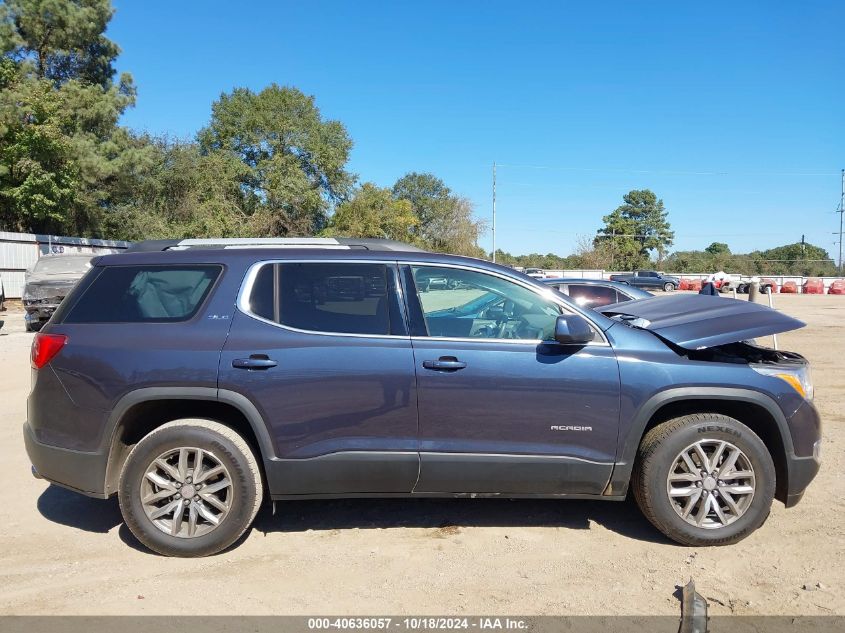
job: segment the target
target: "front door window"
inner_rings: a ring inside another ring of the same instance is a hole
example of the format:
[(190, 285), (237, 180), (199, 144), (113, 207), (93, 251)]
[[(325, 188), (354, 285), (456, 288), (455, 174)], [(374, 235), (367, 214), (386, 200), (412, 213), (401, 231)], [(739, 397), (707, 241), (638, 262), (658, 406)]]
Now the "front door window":
[(471, 270), (443, 267), (413, 266), (413, 275), (427, 330), (429, 337), (496, 339), (553, 340), (555, 319), (562, 313), (557, 303), (518, 284), (499, 277)]

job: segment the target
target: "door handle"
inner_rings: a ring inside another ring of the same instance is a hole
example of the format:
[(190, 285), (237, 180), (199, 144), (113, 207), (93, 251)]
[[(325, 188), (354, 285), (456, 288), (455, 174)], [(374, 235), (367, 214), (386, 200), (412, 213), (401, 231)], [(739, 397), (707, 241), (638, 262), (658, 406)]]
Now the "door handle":
[(268, 369), (277, 366), (278, 363), (267, 356), (263, 354), (254, 354), (248, 358), (234, 359), (232, 362), (232, 366), (236, 368), (252, 370), (257, 369)]
[(425, 360), (422, 364), (424, 368), (437, 371), (456, 371), (466, 367), (467, 363), (456, 359), (455, 357), (442, 357), (437, 360)]

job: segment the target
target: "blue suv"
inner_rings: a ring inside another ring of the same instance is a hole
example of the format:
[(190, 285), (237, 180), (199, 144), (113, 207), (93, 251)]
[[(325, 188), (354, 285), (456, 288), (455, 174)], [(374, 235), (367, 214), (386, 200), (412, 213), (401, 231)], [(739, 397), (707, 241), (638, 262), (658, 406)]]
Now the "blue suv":
[(32, 386), (24, 435), (35, 476), (100, 499), (117, 494), (126, 525), (145, 546), (169, 556), (203, 556), (228, 548), (250, 527), (262, 501), (343, 497), (531, 497), (624, 500), (630, 489), (647, 518), (669, 538), (687, 545), (734, 544), (762, 525), (774, 498), (794, 506), (819, 468), (820, 427), (807, 362), (798, 354), (757, 346), (751, 339), (804, 326), (801, 322), (754, 303), (697, 295), (674, 295), (584, 309), (542, 282), (490, 262), (426, 252), (387, 240), (303, 239), (268, 240), (193, 240), (142, 242), (123, 254), (100, 256), (32, 342)]

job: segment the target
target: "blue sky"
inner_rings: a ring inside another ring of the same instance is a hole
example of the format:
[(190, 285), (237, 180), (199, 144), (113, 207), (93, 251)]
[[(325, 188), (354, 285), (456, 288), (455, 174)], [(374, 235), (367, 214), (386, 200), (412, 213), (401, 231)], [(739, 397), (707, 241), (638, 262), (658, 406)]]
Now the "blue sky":
[[(664, 200), (676, 235), (675, 248), (683, 251), (725, 240), (736, 253), (798, 241), (802, 236), (834, 253), (841, 168), (845, 167), (845, 3), (838, 0), (730, 2), (497, 2), (493, 1), (407, 2), (252, 2), (116, 0), (116, 14), (107, 34), (122, 47), (117, 69), (132, 73), (138, 88), (138, 105), (124, 116), (124, 123), (139, 130), (191, 138), (208, 120), (212, 101), (237, 86), (259, 89), (274, 82), (313, 94), (325, 117), (342, 120), (355, 144), (349, 168), (362, 180), (388, 186), (407, 171), (431, 171), (474, 202), (477, 216), (489, 218), (491, 210), (491, 165), (498, 161), (497, 246), (514, 253), (545, 252), (569, 253), (579, 235), (592, 235), (628, 189), (651, 188)], [(492, 244), (489, 231), (482, 245)]]

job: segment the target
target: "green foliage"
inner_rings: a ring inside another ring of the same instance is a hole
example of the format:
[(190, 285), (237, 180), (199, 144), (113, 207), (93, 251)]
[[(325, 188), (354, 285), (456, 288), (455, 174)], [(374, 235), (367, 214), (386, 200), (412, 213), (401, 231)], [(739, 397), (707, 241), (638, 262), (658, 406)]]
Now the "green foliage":
[(105, 89), (110, 88), (114, 72), (113, 63), (120, 51), (117, 45), (105, 37), (104, 33), (113, 13), (110, 0), (6, 0), (0, 8), (0, 51), (31, 69), (37, 78), (50, 80), (57, 86), (72, 80), (99, 85)]
[(135, 90), (129, 74), (114, 80), (118, 46), (104, 35), (113, 12), (110, 0), (6, 0), (0, 4), (0, 229), (138, 240), (147, 238), (312, 235), (324, 229), (326, 234), (383, 237), (415, 242), (440, 251), (480, 255), (477, 242), (484, 225), (473, 218), (471, 205), (430, 174), (408, 174), (390, 191), (368, 183), (353, 192), (356, 177), (346, 170), (352, 143), (342, 123), (323, 118), (313, 99), (296, 89), (273, 84), (258, 92), (239, 87), (212, 103), (211, 120), (192, 143), (137, 135), (117, 124), (123, 112), (134, 104)]
[(249, 236), (249, 219), (243, 207), (243, 197), (238, 184), (246, 171), (242, 162), (235, 156), (221, 152), (202, 154), (196, 144), (173, 142), (167, 140), (142, 137), (133, 140), (136, 151), (123, 180), (114, 190), (114, 207), (108, 218), (108, 225), (104, 233), (114, 238), (131, 240), (200, 237), (234, 237)]
[(497, 248), (496, 255), (496, 263), (512, 267), (531, 268), (539, 268), (548, 270), (571, 269), (581, 268), (581, 262), (577, 255), (573, 255), (566, 257), (562, 257), (552, 253), (545, 254), (535, 253), (520, 255), (514, 255)]
[(731, 252), (729, 247), (726, 243), (718, 242), (714, 242), (704, 249), (706, 252), (712, 255), (729, 255)]
[(416, 238), (414, 231), (419, 224), (419, 219), (414, 212), (411, 202), (407, 200), (394, 198), (390, 189), (378, 187), (371, 183), (366, 183), (356, 191), (352, 198), (340, 204), (331, 218), (328, 226), (321, 234), (325, 236), (368, 237), (384, 238), (407, 242), (414, 242)]
[(340, 122), (322, 119), (313, 99), (296, 89), (274, 84), (257, 93), (241, 87), (229, 94), (224, 94), (213, 104), (211, 122), (197, 135), (201, 151), (206, 155), (217, 153), (237, 157), (245, 167), (239, 180), (243, 196), (243, 208), (249, 215), (249, 232), (262, 235), (309, 235), (325, 227), (330, 206), (347, 198), (355, 178), (345, 170), (352, 144), (344, 127)]
[(0, 50), (4, 52), (0, 67), (0, 226), (12, 230), (93, 235), (98, 234), (108, 202), (110, 185), (125, 165), (122, 149), (127, 134), (116, 125), (120, 116), (135, 100), (131, 77), (125, 74), (117, 85), (112, 83), (112, 63), (119, 50), (102, 35), (112, 11), (107, 1), (10, 0), (0, 7)]
[(393, 187), (392, 192), (395, 199), (408, 201), (419, 221), (415, 230), (416, 242), (433, 251), (479, 257), (484, 256), (484, 252), (478, 245), (478, 241), (486, 229), (485, 222), (474, 218), (472, 204), (466, 198), (453, 194), (443, 181), (432, 174), (412, 172), (399, 179)]
[(758, 257), (756, 252), (751, 254), (760, 272), (767, 272), (771, 274), (798, 274), (806, 276), (831, 276), (836, 274), (836, 266), (825, 249), (813, 245), (799, 242), (769, 249), (760, 253)]
[(761, 251), (756, 251), (746, 254), (732, 254), (727, 246), (714, 252), (709, 248), (702, 251), (675, 251), (665, 261), (666, 270), (681, 273), (692, 272), (696, 273), (722, 271), (746, 275), (781, 275), (832, 276), (836, 274), (836, 267), (826, 250), (813, 245), (797, 243)]
[(668, 248), (673, 244), (674, 232), (670, 229), (664, 204), (651, 190), (644, 190), (633, 190), (623, 196), (624, 203), (608, 215), (603, 217), (604, 226), (600, 229), (594, 242), (597, 246), (601, 241), (610, 240), (613, 256), (615, 269), (633, 269), (644, 266), (649, 262), (651, 252), (656, 250), (658, 263), (662, 261)]

